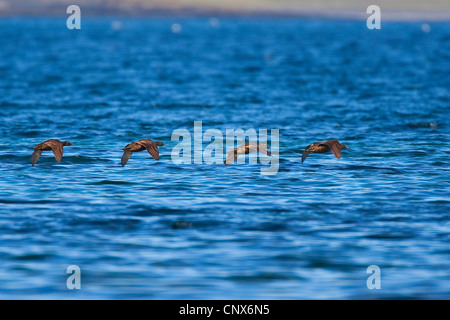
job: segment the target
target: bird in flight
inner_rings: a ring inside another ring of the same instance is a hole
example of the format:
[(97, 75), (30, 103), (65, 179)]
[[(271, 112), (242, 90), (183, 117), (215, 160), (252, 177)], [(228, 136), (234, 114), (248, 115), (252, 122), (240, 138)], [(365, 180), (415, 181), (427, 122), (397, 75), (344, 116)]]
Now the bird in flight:
[(72, 144), (68, 141), (64, 141), (62, 142), (56, 139), (51, 139), (36, 145), (33, 149), (34, 149), (34, 151), (31, 157), (31, 162), (32, 166), (34, 166), (40, 157), (43, 151), (52, 151), (57, 162), (60, 163), (62, 158), (63, 152), (63, 147), (66, 146), (71, 146)]
[(159, 153), (158, 146), (161, 146), (166, 145), (160, 141), (153, 141), (149, 139), (141, 139), (141, 140), (134, 142), (131, 143), (127, 145), (123, 148), (124, 152), (122, 157), (121, 160), (121, 165), (124, 166), (128, 161), (133, 153), (134, 152), (139, 152), (145, 150), (147, 150), (150, 155), (156, 160), (159, 160)]
[(265, 144), (258, 144), (254, 142), (249, 142), (241, 145), (228, 152), (226, 160), (224, 162), (225, 165), (231, 164), (235, 162), (239, 155), (252, 153), (254, 152), (258, 152), (271, 156), (271, 153), (266, 149), (270, 148)]
[(301, 162), (303, 163), (307, 156), (311, 153), (323, 153), (327, 152), (331, 150), (337, 159), (340, 159), (341, 151), (343, 149), (348, 149), (348, 147), (341, 143), (337, 140), (326, 140), (328, 141), (320, 142), (316, 142), (311, 144), (307, 146), (302, 155), (302, 159)]

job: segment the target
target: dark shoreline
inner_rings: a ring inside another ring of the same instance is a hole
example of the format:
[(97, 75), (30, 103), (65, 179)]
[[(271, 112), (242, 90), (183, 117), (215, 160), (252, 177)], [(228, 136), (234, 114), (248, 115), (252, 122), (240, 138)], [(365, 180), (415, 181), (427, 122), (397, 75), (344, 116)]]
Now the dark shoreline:
[[(290, 10), (286, 9), (278, 10), (266, 10), (262, 9), (248, 10), (218, 9), (213, 9), (193, 7), (167, 8), (151, 8), (133, 7), (127, 8), (107, 7), (97, 5), (81, 6), (82, 16), (89, 17), (157, 18), (171, 17), (184, 18), (206, 17), (229, 18), (281, 18), (322, 19), (351, 20), (365, 20), (370, 16), (366, 12), (366, 8), (362, 7), (360, 9), (333, 9), (301, 10)], [(383, 21), (450, 21), (450, 11), (446, 11), (392, 10), (382, 10), (381, 17)], [(0, 18), (15, 17), (68, 17), (66, 12), (67, 6), (64, 4), (57, 5), (22, 7), (14, 7), (0, 10)]]

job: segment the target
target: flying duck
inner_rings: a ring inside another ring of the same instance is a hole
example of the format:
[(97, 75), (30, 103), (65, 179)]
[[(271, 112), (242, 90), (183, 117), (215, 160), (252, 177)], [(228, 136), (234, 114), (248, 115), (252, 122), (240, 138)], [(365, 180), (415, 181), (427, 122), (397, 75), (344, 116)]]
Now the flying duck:
[(249, 142), (241, 145), (228, 152), (226, 160), (224, 162), (225, 165), (231, 164), (235, 162), (239, 155), (247, 154), (255, 152), (258, 152), (271, 156), (271, 153), (266, 149), (271, 148), (264, 144), (258, 144), (254, 142)]
[(149, 139), (141, 139), (141, 140), (134, 142), (131, 143), (127, 145), (123, 148), (124, 152), (122, 157), (121, 160), (121, 164), (123, 167), (127, 163), (133, 152), (139, 152), (145, 150), (147, 150), (150, 155), (156, 160), (159, 160), (159, 153), (158, 146), (161, 146), (166, 145), (160, 141), (153, 141)]
[(311, 153), (323, 153), (327, 152), (331, 150), (337, 159), (340, 159), (341, 149), (348, 149), (348, 147), (341, 143), (337, 140), (326, 140), (328, 141), (320, 142), (316, 142), (311, 144), (307, 146), (302, 155), (302, 159), (301, 162), (303, 163), (307, 156)]
[(43, 151), (52, 151), (57, 162), (60, 163), (62, 158), (63, 152), (63, 147), (66, 146), (71, 146), (72, 144), (68, 141), (64, 141), (62, 142), (56, 139), (51, 139), (36, 145), (33, 149), (34, 149), (34, 151), (31, 157), (31, 163), (33, 167), (40, 157)]

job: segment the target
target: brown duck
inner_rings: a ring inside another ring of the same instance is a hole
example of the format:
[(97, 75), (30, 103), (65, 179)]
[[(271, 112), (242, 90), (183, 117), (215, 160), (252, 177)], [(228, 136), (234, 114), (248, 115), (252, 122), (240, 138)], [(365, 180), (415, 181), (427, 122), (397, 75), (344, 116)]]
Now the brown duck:
[(121, 160), (121, 164), (123, 167), (127, 163), (133, 152), (139, 152), (145, 150), (147, 150), (150, 155), (156, 160), (159, 160), (159, 153), (158, 146), (161, 146), (166, 145), (160, 141), (153, 141), (149, 139), (141, 139), (141, 140), (134, 142), (131, 143), (127, 145), (123, 148), (124, 152), (122, 157)]
[(305, 150), (302, 155), (302, 159), (301, 162), (303, 163), (307, 156), (311, 153), (323, 153), (327, 152), (331, 150), (337, 159), (340, 159), (341, 149), (348, 149), (348, 147), (341, 143), (337, 140), (327, 140), (329, 141), (320, 142), (316, 142), (307, 146)]
[(65, 146), (69, 146), (73, 145), (68, 141), (64, 141), (62, 142), (56, 139), (51, 139), (36, 145), (33, 149), (34, 149), (34, 151), (31, 157), (31, 163), (33, 167), (40, 157), (43, 151), (52, 151), (57, 162), (60, 163), (62, 158), (63, 152), (63, 147)]
[(225, 165), (231, 164), (235, 162), (239, 155), (243, 155), (255, 152), (258, 152), (271, 156), (271, 153), (266, 149), (270, 148), (265, 144), (258, 144), (254, 142), (248, 142), (239, 146), (228, 152), (226, 160), (224, 162)]

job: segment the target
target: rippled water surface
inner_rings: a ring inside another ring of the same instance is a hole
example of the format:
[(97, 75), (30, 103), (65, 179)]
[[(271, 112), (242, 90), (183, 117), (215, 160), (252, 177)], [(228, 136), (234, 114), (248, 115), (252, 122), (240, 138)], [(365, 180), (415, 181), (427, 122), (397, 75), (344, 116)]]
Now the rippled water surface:
[[(449, 192), (450, 60), (450, 23), (431, 23), (429, 30), (420, 23), (383, 23), (381, 30), (368, 30), (363, 22), (265, 19), (222, 19), (213, 23), (207, 19), (170, 19), (140, 20), (82, 19), (82, 30), (67, 30), (65, 19), (2, 19), (0, 27), (0, 298), (27, 299), (307, 299), (450, 298), (450, 196)], [(279, 169), (277, 175), (260, 175), (261, 164), (173, 164), (171, 157), (173, 130), (183, 128), (193, 133), (194, 120), (203, 122), (203, 129), (279, 129)], [(120, 165), (123, 146), (144, 137), (165, 142), (158, 162), (144, 152), (134, 154), (125, 168)], [(74, 146), (65, 147), (63, 161), (58, 165), (50, 152), (45, 152), (33, 168), (29, 163), (33, 145), (53, 137), (70, 141)], [(349, 146), (339, 161), (331, 153), (310, 155), (301, 165), (301, 153), (309, 143), (335, 138)], [(82, 290), (69, 290), (66, 286), (68, 265), (80, 266)], [(378, 265), (381, 270), (381, 290), (369, 290), (366, 285), (368, 265)]]

